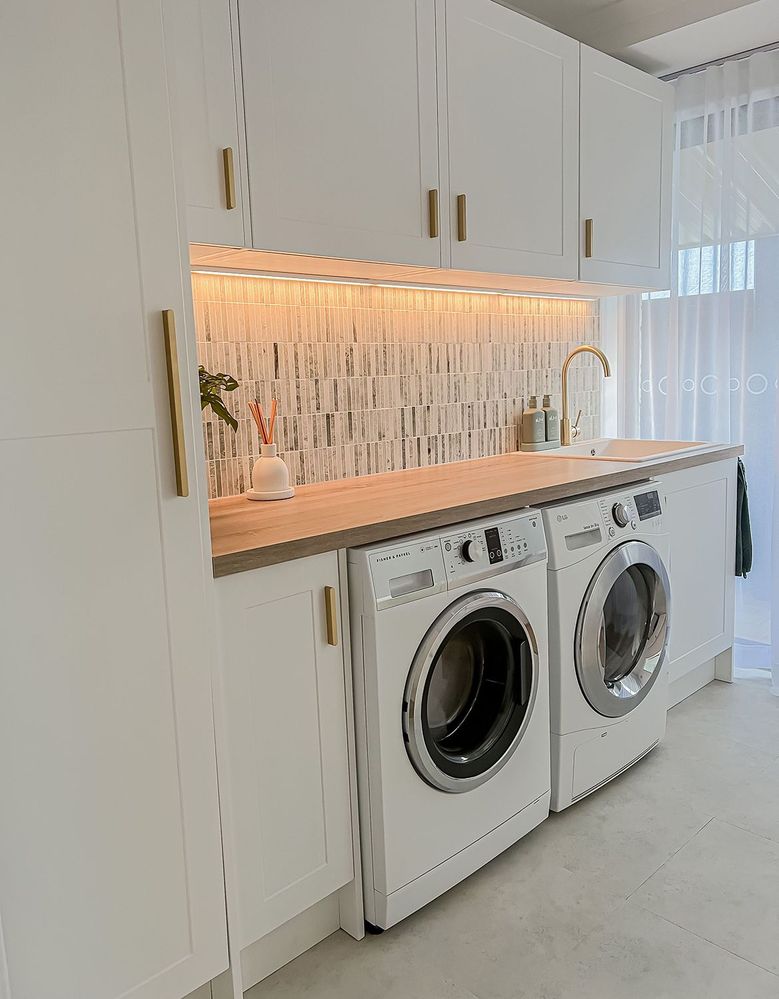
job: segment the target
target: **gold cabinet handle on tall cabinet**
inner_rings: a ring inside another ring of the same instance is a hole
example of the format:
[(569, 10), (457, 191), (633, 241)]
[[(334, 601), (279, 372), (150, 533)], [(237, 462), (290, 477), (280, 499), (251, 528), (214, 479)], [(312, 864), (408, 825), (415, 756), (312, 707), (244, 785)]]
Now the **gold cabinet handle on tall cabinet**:
[(467, 237), (466, 196), (464, 193), (457, 196), (457, 237), (458, 241), (465, 241)]
[(222, 149), (226, 209), (230, 210), (235, 209), (237, 204), (235, 182), (233, 150), (230, 146)]
[(439, 206), (438, 201), (439, 193), (437, 189), (430, 189), (428, 193), (429, 223), (429, 234), (430, 238), (437, 238), (439, 234)]
[(171, 421), (173, 450), (177, 493), (178, 497), (187, 497), (189, 493), (187, 463), (182, 410), (181, 388), (177, 346), (175, 315), (173, 310), (167, 309), (162, 312)]
[(584, 254), (585, 258), (591, 258), (593, 254), (593, 220), (591, 219), (585, 219), (585, 241)]
[(326, 619), (327, 643), (332, 646), (338, 646), (338, 625), (337, 602), (337, 592), (335, 588), (327, 585), (324, 589)]

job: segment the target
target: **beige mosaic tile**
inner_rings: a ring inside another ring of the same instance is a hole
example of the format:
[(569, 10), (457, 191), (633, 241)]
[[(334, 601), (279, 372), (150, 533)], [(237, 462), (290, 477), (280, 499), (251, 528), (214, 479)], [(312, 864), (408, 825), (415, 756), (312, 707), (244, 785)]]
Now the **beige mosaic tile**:
[[(518, 422), (528, 395), (551, 393), (555, 405), (560, 405), (560, 371), (567, 352), (578, 343), (599, 343), (598, 302), (553, 299), (196, 273), (192, 274), (199, 359), (209, 371), (225, 371), (237, 377), (241, 387), (225, 398), (239, 423), (237, 434), (205, 411), (204, 438), (212, 498), (244, 492), (260, 445), (246, 402), (257, 397), (266, 407), (272, 398), (278, 399), (277, 441), (296, 485), (511, 452), (518, 448)], [(600, 369), (586, 356), (571, 371), (572, 407), (583, 411), (583, 435), (597, 434), (600, 417)]]

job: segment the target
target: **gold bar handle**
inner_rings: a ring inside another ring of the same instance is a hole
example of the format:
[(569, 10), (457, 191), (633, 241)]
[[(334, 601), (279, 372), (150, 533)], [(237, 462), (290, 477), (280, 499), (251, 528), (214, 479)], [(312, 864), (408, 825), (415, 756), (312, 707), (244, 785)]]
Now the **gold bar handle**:
[(338, 625), (337, 602), (337, 593), (335, 588), (327, 585), (324, 590), (326, 618), (327, 638), (327, 643), (332, 646), (338, 646)]
[(439, 193), (437, 189), (431, 189), (428, 193), (429, 223), (429, 234), (430, 238), (437, 238), (439, 235)]
[(591, 258), (593, 255), (593, 219), (585, 219), (585, 241), (584, 254), (585, 258)]
[(237, 205), (235, 182), (234, 161), (233, 150), (230, 146), (222, 150), (224, 179), (225, 197), (226, 208), (229, 210), (235, 209)]
[(177, 491), (178, 497), (187, 497), (189, 493), (186, 450), (183, 424), (180, 373), (177, 346), (175, 315), (173, 310), (167, 309), (162, 312), (165, 343), (166, 362), (172, 433), (173, 450)]
[(467, 237), (467, 217), (466, 194), (461, 194), (457, 196), (457, 237), (458, 241), (465, 241)]

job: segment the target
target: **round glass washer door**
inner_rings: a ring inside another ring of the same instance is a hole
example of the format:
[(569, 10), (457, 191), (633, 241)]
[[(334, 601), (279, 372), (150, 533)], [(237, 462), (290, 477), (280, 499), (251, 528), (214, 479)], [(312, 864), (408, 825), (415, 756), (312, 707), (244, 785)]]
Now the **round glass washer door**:
[(520, 741), (530, 718), (538, 684), (538, 650), (535, 636), (524, 613), (513, 599), (502, 592), (487, 590), (469, 593), (449, 606), (432, 625), (415, 655), (405, 688), (403, 706), (403, 735), (410, 760), (421, 777), (434, 787), (447, 792), (464, 792), (486, 782), (508, 762)]
[(614, 549), (600, 565), (589, 585), (580, 611), (575, 634), (575, 663), (578, 680), (583, 693), (590, 705), (604, 717), (619, 717), (631, 711), (646, 697), (660, 675), (667, 650), (669, 634), (670, 586), (666, 568), (656, 550), (644, 542), (630, 541)]

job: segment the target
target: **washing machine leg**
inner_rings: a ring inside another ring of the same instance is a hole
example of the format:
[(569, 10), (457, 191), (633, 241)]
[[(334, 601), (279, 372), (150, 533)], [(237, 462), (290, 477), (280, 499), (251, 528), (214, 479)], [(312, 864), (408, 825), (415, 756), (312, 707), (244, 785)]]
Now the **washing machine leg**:
[(366, 921), (365, 922), (365, 926), (366, 932), (370, 935), (378, 935), (384, 933), (384, 928), (376, 926)]

